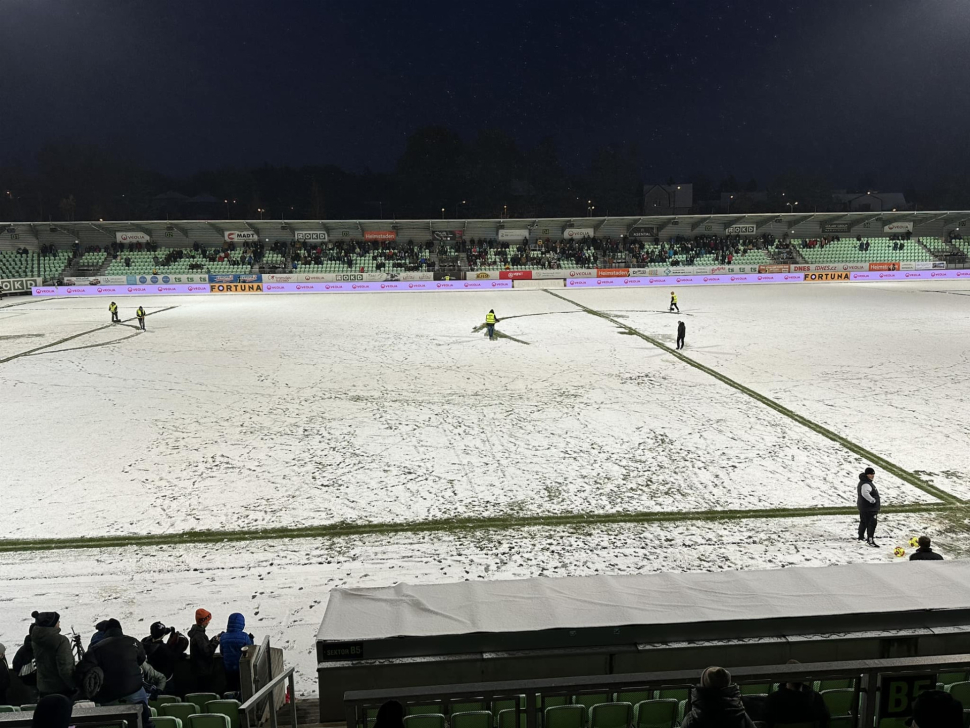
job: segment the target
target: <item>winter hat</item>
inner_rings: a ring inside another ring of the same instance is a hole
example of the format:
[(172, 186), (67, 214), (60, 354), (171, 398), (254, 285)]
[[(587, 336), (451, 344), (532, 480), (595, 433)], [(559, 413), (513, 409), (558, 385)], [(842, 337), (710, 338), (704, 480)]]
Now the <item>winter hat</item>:
[(208, 625), (211, 620), (212, 616), (210, 612), (202, 608), (196, 609), (195, 616), (196, 624), (204, 627)]
[(867, 467), (864, 472), (868, 475), (874, 475), (875, 473), (874, 469), (870, 467)]
[(715, 666), (707, 667), (702, 673), (701, 678), (701, 687), (712, 689), (721, 689), (728, 686), (731, 682), (731, 675), (729, 671), (723, 668)]
[(73, 707), (70, 699), (60, 694), (51, 694), (40, 699), (33, 713), (31, 725), (37, 728), (65, 728), (69, 727)]
[(150, 634), (152, 639), (159, 639), (172, 630), (166, 627), (162, 622), (156, 622), (151, 625), (150, 630)]
[(57, 625), (60, 620), (60, 615), (56, 612), (41, 612), (35, 611), (30, 614), (34, 618), (36, 626), (47, 627), (53, 627)]

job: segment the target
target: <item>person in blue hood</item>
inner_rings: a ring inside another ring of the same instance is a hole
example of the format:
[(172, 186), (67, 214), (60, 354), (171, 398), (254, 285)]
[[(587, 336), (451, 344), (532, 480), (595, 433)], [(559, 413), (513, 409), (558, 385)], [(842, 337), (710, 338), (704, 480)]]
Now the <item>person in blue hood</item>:
[(239, 679), (240, 661), (243, 648), (254, 644), (252, 635), (245, 632), (245, 619), (241, 613), (232, 613), (229, 617), (226, 631), (220, 634), (219, 638), (220, 652), (222, 656), (226, 674), (227, 686), (232, 690), (239, 690)]

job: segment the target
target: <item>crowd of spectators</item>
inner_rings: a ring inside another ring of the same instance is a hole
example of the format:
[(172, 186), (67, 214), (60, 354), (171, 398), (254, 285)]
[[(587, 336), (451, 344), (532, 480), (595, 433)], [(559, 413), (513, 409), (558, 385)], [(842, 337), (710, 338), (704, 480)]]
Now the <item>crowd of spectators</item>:
[(399, 269), (407, 271), (434, 271), (435, 265), (428, 255), (427, 246), (416, 244), (412, 239), (406, 242), (390, 241), (363, 241), (355, 239), (329, 241), (324, 243), (306, 241), (276, 244), (281, 247), (276, 248), (284, 257), (288, 254), (292, 261), (292, 267), (295, 271), (302, 265), (322, 265), (329, 262), (341, 264), (349, 268), (355, 267), (357, 259), (373, 255), (376, 271)]
[(528, 267), (536, 269), (559, 269), (565, 266), (590, 267), (598, 263), (596, 254), (589, 251), (598, 248), (601, 241), (593, 238), (584, 238), (577, 240), (539, 241), (534, 245), (530, 245), (524, 238), (519, 244), (512, 241), (498, 241), (493, 238), (482, 238), (457, 241), (454, 250), (465, 254), (471, 270), (498, 265), (502, 267)]
[(770, 250), (778, 242), (772, 234), (764, 233), (758, 236), (738, 236), (699, 235), (694, 237), (675, 236), (666, 241), (655, 238), (652, 244), (633, 243), (641, 247), (633, 251), (632, 267), (644, 267), (650, 265), (681, 266), (691, 266), (701, 257), (713, 257), (717, 264), (730, 265), (736, 256), (755, 250)]
[(158, 621), (151, 624), (148, 635), (141, 639), (125, 633), (122, 624), (115, 618), (104, 619), (96, 624), (87, 646), (77, 633), (68, 638), (62, 631), (60, 615), (56, 612), (34, 612), (26, 635), (9, 665), (4, 657), (5, 648), (0, 644), (0, 705), (16, 697), (18, 704), (37, 704), (39, 700), (55, 695), (70, 702), (89, 700), (101, 705), (142, 703), (145, 726), (150, 726), (149, 699), (161, 693), (183, 697), (192, 692), (238, 693), (240, 686), (240, 663), (244, 648), (254, 644), (253, 635), (246, 633), (244, 616), (236, 612), (228, 616), (226, 629), (210, 636), (207, 631), (213, 615), (202, 607), (195, 612), (194, 623), (186, 635)]

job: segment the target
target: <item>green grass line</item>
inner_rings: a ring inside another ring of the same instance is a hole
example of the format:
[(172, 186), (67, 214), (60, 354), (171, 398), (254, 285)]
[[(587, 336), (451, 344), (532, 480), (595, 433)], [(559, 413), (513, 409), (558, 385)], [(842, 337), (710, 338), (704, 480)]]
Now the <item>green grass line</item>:
[[(33, 539), (0, 539), (0, 552), (130, 547), (312, 538), (326, 538), (404, 533), (468, 532), (536, 527), (561, 527), (609, 524), (631, 524), (694, 521), (724, 521), (772, 518), (800, 518), (822, 516), (858, 516), (855, 506), (824, 507), (735, 510), (618, 512), (602, 514), (574, 513), (518, 516), (470, 517), (391, 523), (338, 523), (315, 526), (227, 531), (200, 530), (166, 534), (141, 534), (79, 538)], [(883, 513), (935, 513), (958, 510), (956, 506), (932, 503), (890, 506), (883, 508)]]
[(946, 503), (959, 504), (963, 501), (949, 493), (928, 483), (912, 473), (841, 435), (785, 407), (779, 403), (745, 386), (721, 373), (690, 358), (660, 341), (602, 312), (583, 305), (545, 288), (546, 293), (566, 302), (576, 306), (590, 314), (604, 319), (659, 348), (683, 362), (709, 375), (834, 442), (901, 480)]

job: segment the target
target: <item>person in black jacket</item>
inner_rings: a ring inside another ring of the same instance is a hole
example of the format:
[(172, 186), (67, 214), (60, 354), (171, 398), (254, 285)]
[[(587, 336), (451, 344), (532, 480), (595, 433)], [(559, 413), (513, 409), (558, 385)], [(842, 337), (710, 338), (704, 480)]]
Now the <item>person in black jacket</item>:
[[(150, 635), (142, 640), (142, 644), (146, 653), (149, 664), (164, 676), (170, 683), (174, 675), (177, 660), (185, 659), (185, 653), (188, 647), (188, 639), (172, 628), (166, 627), (162, 622), (154, 622), (150, 628)], [(168, 639), (164, 638), (168, 635)]]
[[(766, 722), (770, 728), (778, 725), (804, 723), (815, 723), (822, 728), (826, 728), (829, 724), (830, 714), (822, 696), (811, 687), (801, 683), (787, 683), (780, 686), (778, 690), (769, 694), (766, 700)], [(795, 660), (790, 660), (787, 664), (800, 664)]]
[(198, 692), (211, 692), (211, 687), (214, 655), (219, 645), (219, 639), (218, 635), (209, 638), (206, 634), (206, 628), (210, 622), (212, 617), (211, 613), (204, 609), (200, 608), (195, 612), (196, 624), (188, 631), (190, 658), (192, 671)]
[(142, 664), (146, 662), (146, 654), (142, 643), (133, 637), (124, 635), (120, 623), (114, 619), (108, 619), (98, 625), (99, 630), (104, 636), (86, 652), (81, 664), (82, 669), (99, 668), (103, 674), (100, 689), (93, 697), (98, 705), (140, 703), (142, 707), (142, 721), (144, 726), (150, 726), (151, 715), (148, 703), (148, 695), (144, 688)]
[(860, 516), (860, 521), (858, 535), (858, 540), (865, 540), (869, 546), (878, 547), (878, 545), (874, 540), (874, 534), (881, 505), (880, 496), (873, 482), (875, 472), (871, 467), (867, 467), (865, 471), (859, 475), (859, 482), (857, 488), (857, 505)]
[(6, 647), (0, 642), (0, 704), (7, 704), (7, 692), (11, 683), (11, 677), (6, 658)]
[(677, 336), (677, 343), (676, 348), (679, 350), (684, 348), (685, 342), (685, 335), (686, 329), (685, 325), (683, 321), (678, 321)]
[(931, 547), (931, 539), (925, 535), (918, 538), (919, 547), (915, 552), (910, 555), (909, 560), (913, 561), (926, 560), (943, 560), (943, 556), (933, 551)]
[[(32, 700), (36, 701), (36, 666), (34, 660), (33, 651), (30, 632), (28, 632), (23, 644), (17, 651), (11, 665), (13, 671), (19, 678), (21, 683), (29, 690)], [(32, 631), (33, 625), (30, 626)]]
[(731, 682), (731, 675), (726, 669), (713, 666), (705, 669), (701, 676), (700, 685), (692, 690), (690, 703), (691, 709), (682, 722), (682, 728), (754, 728), (754, 723), (747, 714), (742, 701), (739, 687)]

